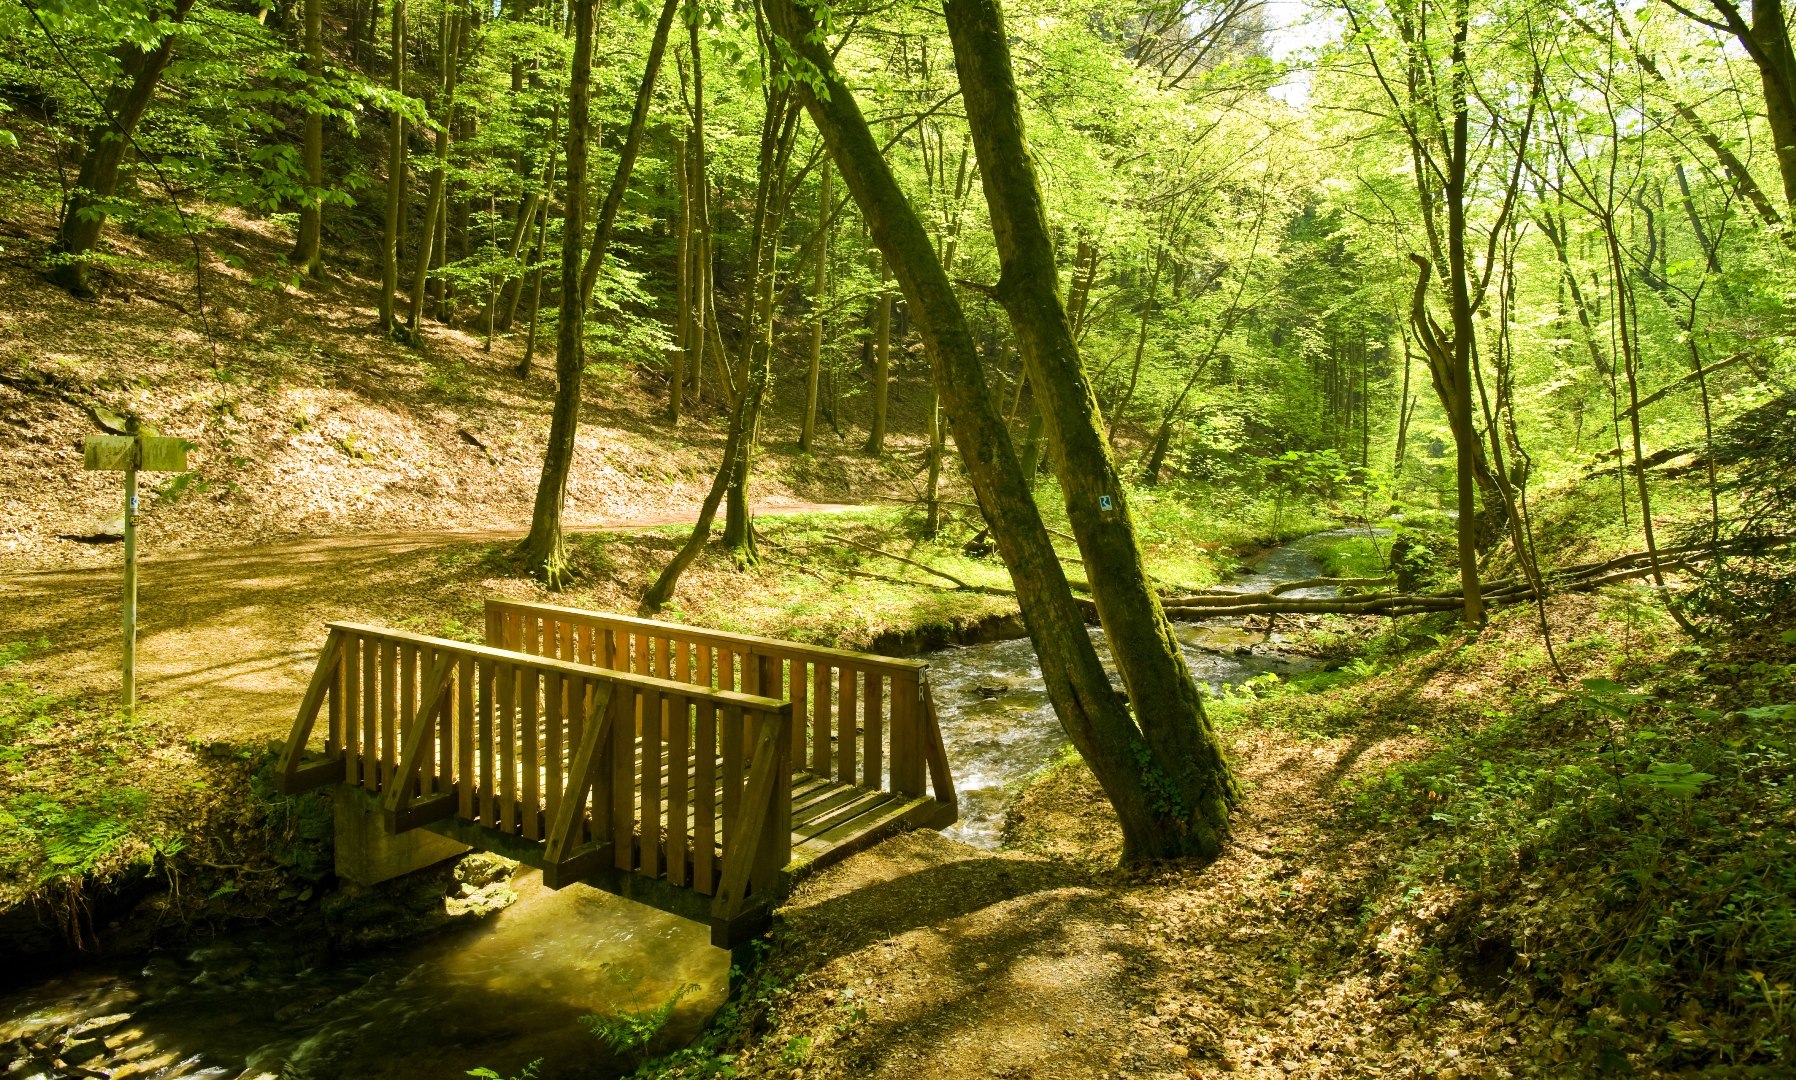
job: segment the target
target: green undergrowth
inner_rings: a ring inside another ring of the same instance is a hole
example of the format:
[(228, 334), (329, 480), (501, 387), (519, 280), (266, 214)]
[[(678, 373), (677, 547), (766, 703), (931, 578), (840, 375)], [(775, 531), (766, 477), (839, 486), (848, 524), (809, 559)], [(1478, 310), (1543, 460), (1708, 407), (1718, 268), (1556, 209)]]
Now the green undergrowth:
[(170, 744), (170, 733), (157, 720), (129, 717), (115, 708), (82, 698), (51, 695), (13, 677), (13, 670), (27, 655), (47, 647), (47, 641), (28, 641), (0, 645), (0, 907), (9, 906), (51, 883), (115, 872), (132, 865), (147, 865), (180, 849), (184, 841), (152, 815), (152, 793), (143, 786), (144, 767)]
[[(937, 536), (927, 537), (921, 507), (903, 504), (832, 513), (757, 516), (757, 560), (745, 564), (720, 544), (721, 520), (713, 531), (712, 542), (686, 572), (674, 597), (657, 617), (735, 632), (760, 634), (837, 647), (864, 648), (909, 639), (921, 646), (943, 643), (976, 623), (1017, 613), (1008, 572), (975, 510), (957, 503), (946, 504)], [(1215, 584), (1240, 569), (1240, 554), (1336, 523), (1324, 512), (1284, 511), (1275, 532), (1272, 505), (1217, 492), (1213, 499), (1195, 492), (1157, 489), (1131, 495), (1149, 573), (1160, 588), (1176, 593)], [(567, 537), (574, 582), (560, 593), (542, 593), (551, 602), (609, 610), (635, 611), (637, 599), (690, 534), (686, 525), (622, 533), (587, 533)], [(514, 554), (504, 545), (478, 545), (445, 554), (446, 571), (474, 576), (520, 577)], [(1037, 494), (1073, 587), (1084, 591), (1086, 579), (1054, 486), (1045, 480)], [(418, 629), (459, 638), (475, 634), (479, 614), (472, 610), (447, 620), (425, 615)]]
[(1504, 612), (1481, 637), (1466, 635), (1443, 616), (1406, 620), (1371, 637), (1359, 660), (1324, 676), (1240, 694), (1217, 709), (1226, 722), (1274, 725), (1313, 736), (1418, 747), (1343, 786), (1338, 829), (1379, 833), (1387, 858), (1361, 908), (1364, 963), (1385, 975), (1392, 1007), (1420, 1027), (1464, 1014), (1463, 1001), (1476, 1001), (1507, 1021), (1542, 1076), (1694, 1072), (1785, 1077), (1796, 1067), (1796, 668), (1796, 631), (1771, 628), (1733, 641), (1691, 642), (1626, 588), (1558, 606), (1560, 677), (1532, 632), (1529, 611)]

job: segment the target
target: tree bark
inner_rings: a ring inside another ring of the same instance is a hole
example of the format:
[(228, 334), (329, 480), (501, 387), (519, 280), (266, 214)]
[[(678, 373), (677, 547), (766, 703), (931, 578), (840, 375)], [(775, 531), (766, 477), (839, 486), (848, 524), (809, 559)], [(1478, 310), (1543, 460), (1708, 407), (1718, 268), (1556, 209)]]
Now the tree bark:
[(558, 102), (551, 112), (550, 152), (544, 190), (540, 205), (533, 262), (539, 263), (531, 271), (531, 289), (532, 295), (530, 319), (526, 337), (526, 347), (515, 373), (520, 379), (527, 380), (531, 370), (536, 345), (541, 302), (543, 268), (540, 264), (545, 255), (547, 223), (557, 176), (557, 156), (560, 112)]
[(568, 569), (561, 523), (578, 425), (584, 357), (584, 306), (580, 301), (581, 250), (584, 231), (594, 0), (573, 0), (575, 46), (571, 67), (565, 154), (567, 175), (560, 276), (561, 308), (557, 334), (557, 387), (544, 463), (534, 504), (531, 530), (518, 549), (528, 569), (556, 588), (565, 583)]
[(1094, 392), (1086, 375), (1060, 295), (1045, 205), (1027, 146), (1003, 21), (996, 0), (950, 0), (945, 6), (962, 92), (996, 237), (1001, 269), (996, 295), (1008, 314), (1045, 421), (1047, 440), (1102, 624), (1163, 790), (1159, 792), (1179, 835), (1160, 838), (1161, 853), (1215, 857), (1227, 837), (1230, 811), (1239, 793), (1219, 739), (1205, 716), (1200, 692), (1146, 574), (1130, 516), (1124, 486), (1109, 452)]
[(676, 261), (676, 321), (675, 334), (676, 346), (671, 352), (667, 411), (669, 423), (677, 426), (681, 417), (686, 376), (686, 366), (691, 344), (693, 322), (691, 308), (693, 294), (691, 257), (690, 162), (689, 141), (682, 137), (677, 144), (677, 166), (675, 170), (678, 209), (675, 231)]
[(826, 156), (820, 165), (818, 228), (815, 255), (815, 276), (813, 294), (814, 315), (810, 357), (806, 381), (806, 401), (799, 442), (801, 453), (811, 453), (814, 442), (825, 331), (825, 297), (827, 286), (829, 216), (832, 203), (830, 162)]
[[(323, 112), (315, 105), (308, 108), (304, 121), (302, 157), (309, 187), (301, 201), (296, 244), (291, 257), (292, 262), (304, 268), (307, 275), (315, 279), (322, 275), (321, 246), (323, 167), (322, 158)], [(305, 68), (309, 94), (318, 95), (323, 74), (322, 17), (323, 0), (304, 0), (304, 34)]]
[[(399, 242), (403, 232), (403, 192), (405, 185), (405, 121), (402, 111), (395, 106), (390, 116), (388, 153), (386, 202), (382, 246), (382, 283), (379, 304), (379, 325), (383, 331), (390, 333), (396, 328), (395, 303), (398, 284)], [(404, 94), (405, 70), (406, 0), (393, 0), (391, 31), (392, 67), (390, 86), (396, 96)]]
[(417, 332), (422, 320), (427, 297), (432, 256), (438, 247), (444, 213), (446, 179), (453, 115), (460, 13), (451, 13), (445, 16), (448, 24), (442, 38), (445, 47), (441, 50), (442, 76), (442, 106), (435, 144), (435, 163), (432, 173), (419, 246), (415, 257), (408, 325), (413, 332)]
[(871, 410), (868, 439), (864, 450), (875, 458), (883, 454), (887, 423), (892, 315), (892, 294), (887, 284), (889, 277), (887, 259), (882, 254), (880, 270), (882, 288), (875, 305), (874, 351)]
[(674, 16), (681, 0), (665, 0), (646, 61), (634, 108), (611, 185), (607, 192), (586, 262), (581, 273), (578, 297), (582, 309), (587, 306), (605, 258), (611, 236), (642, 140), (657, 78)]
[[(161, 76), (175, 50), (177, 38), (172, 31), (164, 34), (154, 46), (146, 49), (130, 44), (120, 45), (120, 63), (128, 82), (114, 87), (104, 105), (104, 117), (89, 131), (87, 150), (53, 244), (47, 273), (51, 281), (79, 296), (92, 295), (89, 261), (107, 217), (106, 207), (115, 194), (123, 158), (137, 126), (153, 98)], [(191, 8), (194, 0), (177, 0), (165, 14), (168, 22), (179, 26)]]
[(816, 69), (816, 78), (796, 87), (869, 226), (876, 243), (888, 259), (930, 357), (956, 443), (985, 518), (1014, 581), (1022, 614), (1039, 658), (1048, 694), (1072, 742), (1088, 763), (1117, 812), (1127, 859), (1180, 856), (1193, 850), (1187, 808), (1177, 805), (1176, 788), (1162, 769), (1123, 699), (1109, 684), (1040, 515), (1022, 475), (1000, 413), (990, 395), (975, 342), (950, 281), (936, 257), (929, 235), (898, 185), (847, 84), (837, 74), (810, 15), (791, 0), (765, 0), (774, 31)]

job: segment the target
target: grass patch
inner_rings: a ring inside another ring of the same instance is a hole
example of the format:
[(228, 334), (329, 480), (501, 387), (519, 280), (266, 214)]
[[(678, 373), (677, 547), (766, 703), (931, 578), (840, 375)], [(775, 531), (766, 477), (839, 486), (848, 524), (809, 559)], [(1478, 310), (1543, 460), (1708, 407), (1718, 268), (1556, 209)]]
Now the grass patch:
[(13, 669), (31, 653), (48, 647), (45, 641), (0, 645), (0, 906), (9, 906), (51, 882), (113, 872), (177, 852), (184, 841), (152, 814), (153, 795), (144, 785), (144, 771), (170, 744), (169, 732), (155, 720), (133, 717), (83, 698), (48, 694), (13, 677)]

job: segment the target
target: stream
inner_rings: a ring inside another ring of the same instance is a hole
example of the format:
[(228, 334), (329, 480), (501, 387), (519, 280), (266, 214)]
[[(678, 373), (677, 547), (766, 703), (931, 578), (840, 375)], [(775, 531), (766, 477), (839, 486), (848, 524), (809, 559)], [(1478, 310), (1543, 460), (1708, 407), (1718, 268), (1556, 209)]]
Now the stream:
[[(683, 992), (655, 1046), (661, 1050), (691, 1042), (726, 997), (729, 955), (709, 945), (707, 928), (587, 887), (547, 890), (534, 871), (522, 871), (509, 883), (519, 899), (499, 913), (401, 944), (361, 949), (333, 948), (319, 935), (288, 929), (237, 930), (199, 946), (130, 958), (103, 958), (0, 996), (0, 1076), (8, 1080), (207, 1078), (211, 1080), (441, 1080), (487, 1066), (511, 1078), (540, 1058), (539, 1080), (623, 1075), (636, 1063), (611, 1052), (579, 1022), (582, 1015), (654, 1010)], [(1025, 638), (931, 653), (930, 680), (960, 799), (962, 819), (944, 835), (987, 849), (1001, 846), (1006, 803), (1030, 776), (1059, 757), (1067, 742), (1046, 696), (1031, 645)], [(1278, 635), (1247, 632), (1225, 620), (1175, 624), (1188, 664), (1211, 692), (1270, 671), (1285, 675), (1311, 668), (1315, 662), (1277, 652)], [(1245, 592), (1321, 575), (1306, 542), (1365, 530), (1327, 532), (1275, 548), (1232, 584)], [(1093, 638), (1109, 666), (1101, 630)]]

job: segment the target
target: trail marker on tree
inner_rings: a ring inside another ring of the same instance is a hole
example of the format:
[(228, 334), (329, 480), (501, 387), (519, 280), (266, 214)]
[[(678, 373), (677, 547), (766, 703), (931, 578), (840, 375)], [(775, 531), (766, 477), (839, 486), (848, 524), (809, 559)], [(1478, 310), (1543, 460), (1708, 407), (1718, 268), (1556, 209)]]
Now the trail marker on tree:
[(133, 712), (135, 704), (135, 645), (137, 580), (135, 519), (137, 507), (137, 472), (142, 471), (182, 472), (186, 470), (187, 441), (181, 439), (157, 435), (153, 429), (131, 420), (126, 423), (129, 434), (88, 436), (84, 444), (84, 468), (89, 471), (122, 471), (124, 475), (124, 514), (125, 574), (122, 605), (122, 703), (127, 714)]

